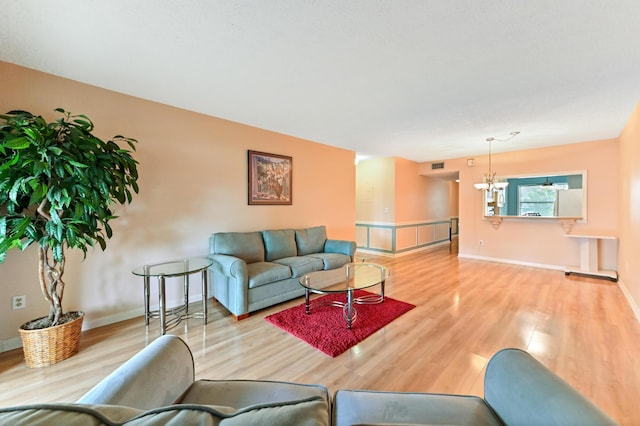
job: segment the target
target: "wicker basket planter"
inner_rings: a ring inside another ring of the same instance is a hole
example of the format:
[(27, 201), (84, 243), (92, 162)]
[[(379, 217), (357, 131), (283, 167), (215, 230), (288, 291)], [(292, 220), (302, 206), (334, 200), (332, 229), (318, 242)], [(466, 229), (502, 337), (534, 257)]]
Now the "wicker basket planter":
[(78, 318), (66, 323), (57, 326), (32, 330), (26, 329), (24, 323), (19, 329), (22, 341), (24, 355), (27, 367), (32, 368), (45, 367), (67, 359), (78, 352), (83, 319), (85, 314), (80, 312)]

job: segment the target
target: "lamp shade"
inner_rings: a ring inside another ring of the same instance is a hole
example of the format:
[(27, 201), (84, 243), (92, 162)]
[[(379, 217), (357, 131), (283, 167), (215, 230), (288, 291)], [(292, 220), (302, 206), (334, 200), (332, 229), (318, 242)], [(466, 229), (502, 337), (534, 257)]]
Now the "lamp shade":
[(507, 182), (496, 182), (492, 185), (499, 190), (505, 189), (507, 187), (509, 183)]
[(487, 183), (478, 183), (474, 184), (475, 188), (479, 190), (487, 190), (489, 188), (489, 184)]

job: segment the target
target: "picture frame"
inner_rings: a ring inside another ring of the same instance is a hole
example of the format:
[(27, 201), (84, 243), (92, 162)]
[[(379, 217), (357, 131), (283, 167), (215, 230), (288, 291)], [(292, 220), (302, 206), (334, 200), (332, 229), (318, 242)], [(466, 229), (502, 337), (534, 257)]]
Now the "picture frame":
[(248, 205), (292, 205), (292, 157), (281, 155), (249, 150), (248, 153)]

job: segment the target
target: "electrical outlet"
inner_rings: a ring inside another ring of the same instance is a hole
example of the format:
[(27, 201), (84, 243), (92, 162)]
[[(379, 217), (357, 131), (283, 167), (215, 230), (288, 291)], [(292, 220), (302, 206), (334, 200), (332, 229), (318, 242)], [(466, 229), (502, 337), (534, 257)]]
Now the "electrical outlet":
[(483, 240), (479, 240), (479, 245), (482, 246), (483, 246), (484, 242)]
[(25, 295), (21, 295), (19, 296), (13, 296), (12, 299), (12, 309), (15, 310), (24, 308), (26, 305), (26, 297)]

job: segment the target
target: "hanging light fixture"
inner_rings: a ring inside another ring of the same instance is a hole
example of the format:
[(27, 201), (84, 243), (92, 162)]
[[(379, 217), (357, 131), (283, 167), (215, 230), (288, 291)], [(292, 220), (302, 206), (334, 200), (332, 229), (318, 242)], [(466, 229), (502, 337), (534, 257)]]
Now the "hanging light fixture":
[(489, 142), (489, 170), (484, 175), (484, 180), (482, 183), (478, 183), (474, 184), (475, 188), (479, 190), (485, 190), (488, 192), (500, 191), (505, 189), (508, 186), (508, 182), (496, 181), (495, 178), (496, 173), (492, 170), (491, 153), (491, 145), (493, 141), (507, 141), (518, 135), (521, 132), (515, 131), (511, 132), (509, 137), (504, 139), (497, 139), (493, 137), (486, 138), (486, 141)]

